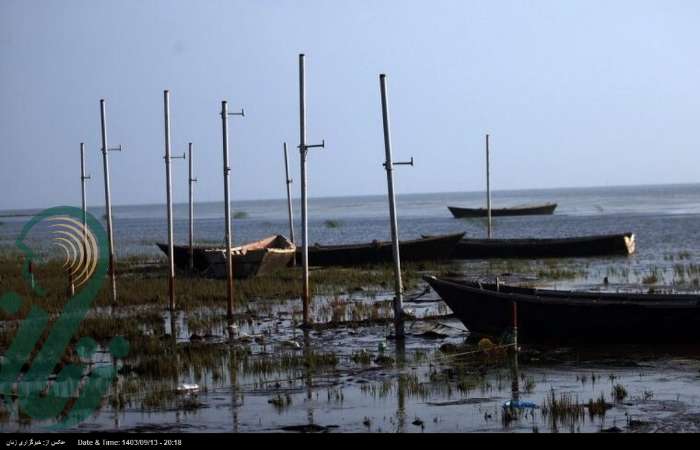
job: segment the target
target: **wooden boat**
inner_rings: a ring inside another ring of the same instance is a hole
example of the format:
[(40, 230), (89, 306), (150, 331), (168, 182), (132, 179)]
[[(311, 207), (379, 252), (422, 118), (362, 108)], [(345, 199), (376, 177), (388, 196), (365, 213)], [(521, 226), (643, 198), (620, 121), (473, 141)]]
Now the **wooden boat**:
[[(174, 245), (174, 255), (175, 259), (174, 261), (175, 265), (178, 269), (185, 270), (189, 269), (189, 246), (178, 245)], [(219, 247), (215, 247), (193, 246), (193, 254), (194, 270), (200, 272), (206, 270), (208, 264), (204, 254), (205, 250), (217, 248)], [(164, 254), (168, 255), (168, 245), (161, 243), (155, 243)]]
[(635, 252), (635, 235), (631, 232), (621, 234), (582, 236), (578, 237), (558, 238), (546, 238), (538, 239), (534, 238), (520, 239), (461, 239), (456, 247), (452, 258), (459, 259), (517, 258), (579, 257), (586, 257), (612, 255), (629, 255)]
[[(316, 266), (347, 266), (393, 262), (392, 242), (388, 241), (374, 241), (370, 243), (361, 244), (333, 245), (323, 246), (319, 245), (309, 246), (309, 265)], [(399, 241), (399, 246), (401, 261), (443, 260), (451, 257), (457, 243), (464, 235), (464, 233), (458, 233), (414, 240)], [(297, 248), (297, 261), (301, 261), (301, 250)]]
[[(552, 215), (557, 206), (557, 203), (547, 203), (547, 204), (512, 207), (506, 208), (491, 208), (491, 217), (506, 216), (540, 215)], [(466, 218), (487, 217), (489, 211), (485, 208), (467, 208), (448, 206), (448, 208), (455, 218)]]
[(700, 296), (681, 294), (639, 294), (559, 291), (525, 288), (506, 285), (484, 284), (474, 281), (426, 276), (425, 279), (471, 332), (498, 337), (511, 330), (513, 323), (513, 305), (517, 304), (518, 341), (525, 343), (550, 343), (554, 344), (577, 343), (604, 344), (619, 343), (696, 343), (700, 338)]
[[(272, 272), (290, 265), (294, 258), (296, 249), (295, 245), (281, 235), (276, 235), (254, 242), (232, 248), (234, 278), (245, 278)], [(193, 248), (195, 270), (209, 276), (220, 278), (226, 278), (226, 247), (203, 247)], [(189, 246), (174, 246), (175, 265), (179, 268), (185, 269), (189, 268)], [(159, 243), (158, 246), (167, 256), (168, 252), (168, 245)]]

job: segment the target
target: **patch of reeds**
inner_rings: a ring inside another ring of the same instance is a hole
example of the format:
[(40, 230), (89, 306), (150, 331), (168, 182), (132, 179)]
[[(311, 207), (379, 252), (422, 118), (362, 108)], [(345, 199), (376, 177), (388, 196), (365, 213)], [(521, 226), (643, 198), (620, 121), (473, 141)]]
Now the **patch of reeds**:
[(611, 392), (611, 396), (615, 402), (622, 402), (628, 395), (628, 393), (625, 387), (621, 384), (615, 384), (612, 389)]
[(280, 413), (292, 405), (292, 399), (288, 392), (284, 394), (279, 393), (274, 396), (268, 400), (268, 403), (272, 405), (276, 409), (278, 413)]
[(585, 418), (585, 407), (578, 402), (578, 397), (571, 393), (563, 392), (558, 395), (552, 389), (545, 399), (541, 409), (544, 417), (548, 417), (551, 423), (555, 426), (558, 424), (570, 426)]
[(597, 416), (603, 417), (606, 413), (612, 406), (606, 402), (603, 394), (601, 393), (600, 397), (596, 400), (590, 399), (587, 405), (588, 412), (591, 419)]
[(659, 272), (655, 270), (655, 271), (652, 272), (646, 275), (642, 278), (642, 283), (646, 285), (650, 285), (658, 283), (660, 278)]
[(525, 378), (525, 381), (523, 387), (524, 391), (529, 394), (530, 393), (534, 392), (535, 386), (536, 388), (536, 383), (534, 378), (529, 376)]
[(366, 366), (372, 364), (372, 357), (371, 353), (363, 349), (353, 353), (351, 357), (352, 361), (356, 364)]

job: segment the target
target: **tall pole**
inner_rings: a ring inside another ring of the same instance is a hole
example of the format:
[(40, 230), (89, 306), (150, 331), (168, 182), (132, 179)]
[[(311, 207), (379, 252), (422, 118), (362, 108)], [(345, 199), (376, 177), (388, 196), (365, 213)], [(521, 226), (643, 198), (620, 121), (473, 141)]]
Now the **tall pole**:
[(166, 187), (167, 212), (168, 232), (168, 262), (169, 266), (168, 270), (169, 306), (171, 315), (175, 312), (175, 307), (174, 276), (175, 278), (174, 261), (173, 224), (172, 190), (171, 173), (171, 153), (170, 130), (169, 103), (169, 90), (164, 90), (164, 117), (165, 151)]
[(188, 178), (189, 190), (189, 267), (191, 271), (194, 269), (193, 239), (194, 233), (194, 221), (193, 198), (193, 184), (198, 181), (193, 176), (192, 145), (191, 141), (188, 145), (188, 152), (189, 174)]
[(307, 205), (307, 184), (306, 161), (307, 157), (306, 138), (306, 123), (305, 86), (305, 79), (304, 54), (299, 54), (299, 86), (300, 142), (299, 146), (300, 154), (301, 188), (302, 245), (303, 285), (302, 301), (303, 305), (303, 326), (309, 326), (309, 277), (308, 254), (308, 228)]
[(226, 262), (227, 280), (227, 316), (229, 329), (232, 333), (234, 328), (233, 319), (233, 307), (234, 307), (232, 246), (231, 225), (230, 200), (229, 193), (229, 176), (230, 172), (228, 140), (228, 115), (239, 115), (245, 117), (243, 108), (240, 113), (228, 113), (228, 108), (227, 101), (222, 101), (222, 108), (221, 113), (222, 123), (223, 157), (224, 189), (225, 215)]
[(492, 236), (492, 225), (491, 206), (490, 183), (490, 164), (489, 141), (489, 134), (486, 134), (486, 185), (486, 191), (487, 213), (488, 221), (487, 232), (487, 236), (490, 240)]
[(286, 179), (285, 177), (287, 195), (288, 205), (289, 228), (290, 230), (290, 240), (295, 243), (294, 231), (293, 222), (293, 213), (291, 191), (291, 184), (293, 181), (289, 175), (289, 169), (288, 160), (287, 145), (285, 141), (283, 144), (284, 151), (285, 169)]
[(101, 125), (102, 148), (103, 160), (104, 177), (105, 189), (105, 204), (107, 220), (107, 227), (109, 250), (109, 270), (111, 282), (112, 294), (112, 301), (115, 306), (117, 302), (117, 293), (114, 249), (112, 216), (111, 203), (110, 180), (109, 175), (109, 161), (108, 154), (110, 150), (107, 145), (106, 115), (105, 110), (105, 99), (100, 99)]
[(413, 158), (408, 162), (394, 163), (392, 157), (390, 129), (390, 121), (388, 107), (386, 80), (386, 74), (379, 74), (380, 86), (385, 152), (386, 160), (384, 164), (387, 175), (388, 198), (389, 202), (392, 244), (395, 278), (395, 295), (393, 304), (395, 327), (395, 335), (397, 339), (404, 339), (403, 308), (402, 301), (403, 289), (401, 276), (400, 253), (399, 246), (398, 227), (393, 178), (393, 166), (398, 165), (413, 164)]
[(85, 250), (87, 247), (87, 227), (86, 204), (86, 181), (91, 177), (85, 174), (85, 145), (81, 141), (80, 146), (81, 168), (81, 201), (83, 220), (83, 237), (84, 243), (83, 243)]
[(299, 54), (299, 71), (300, 139), (299, 149), (300, 153), (301, 187), (302, 245), (303, 283), (303, 291), (302, 295), (303, 309), (303, 326), (306, 327), (310, 326), (309, 314), (310, 291), (309, 284), (308, 245), (307, 182), (306, 162), (308, 149), (316, 147), (325, 147), (325, 140), (322, 144), (312, 145), (306, 145), (306, 116), (305, 93), (305, 54)]

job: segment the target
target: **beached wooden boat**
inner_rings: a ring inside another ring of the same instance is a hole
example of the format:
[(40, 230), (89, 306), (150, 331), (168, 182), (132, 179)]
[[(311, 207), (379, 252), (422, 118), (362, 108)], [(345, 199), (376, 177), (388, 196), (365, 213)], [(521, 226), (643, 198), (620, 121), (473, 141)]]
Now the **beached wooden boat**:
[[(234, 278), (245, 278), (267, 273), (289, 266), (293, 260), (296, 249), (295, 245), (283, 236), (277, 235), (240, 246), (232, 247)], [(195, 270), (209, 276), (220, 278), (226, 278), (226, 247), (204, 247), (200, 246), (193, 249)], [(185, 269), (189, 268), (189, 246), (174, 246), (175, 264), (178, 268)], [(168, 253), (168, 245), (159, 243), (158, 247), (166, 254)]]
[[(546, 203), (548, 204), (520, 206), (505, 208), (491, 208), (491, 217), (506, 216), (541, 215), (552, 215), (557, 206), (557, 203)], [(448, 206), (448, 208), (455, 218), (468, 218), (487, 217), (488, 212), (486, 208), (468, 208)]]
[(457, 279), (429, 277), (425, 279), (469, 330), (475, 333), (498, 337), (511, 330), (513, 325), (513, 304), (517, 304), (518, 341), (525, 343), (550, 343), (554, 344), (575, 343), (603, 344), (622, 343), (697, 343), (700, 339), (700, 296), (680, 294), (638, 294), (560, 291), (525, 288), (506, 285), (487, 284)]
[[(179, 269), (185, 270), (189, 269), (189, 246), (178, 245), (174, 245), (174, 254), (175, 258), (174, 260), (175, 266)], [(219, 247), (193, 246), (193, 257), (194, 269), (200, 272), (206, 269), (208, 264), (204, 254), (204, 250), (217, 248)], [(155, 243), (164, 254), (168, 255), (168, 245), (161, 243)]]
[[(385, 263), (393, 261), (392, 243), (388, 241), (375, 241), (370, 243), (362, 244), (334, 245), (323, 246), (319, 245), (309, 246), (309, 264), (313, 266), (346, 266), (370, 264)], [(442, 260), (450, 258), (458, 241), (463, 237), (464, 233), (452, 234), (420, 239), (400, 241), (399, 246), (401, 261), (411, 261)], [(301, 261), (301, 252), (298, 248), (297, 261)]]
[(635, 235), (631, 232), (621, 234), (582, 236), (578, 237), (558, 238), (495, 239), (463, 239), (458, 242), (453, 255), (455, 259), (521, 258), (577, 257), (587, 257), (613, 255), (629, 255), (635, 252)]

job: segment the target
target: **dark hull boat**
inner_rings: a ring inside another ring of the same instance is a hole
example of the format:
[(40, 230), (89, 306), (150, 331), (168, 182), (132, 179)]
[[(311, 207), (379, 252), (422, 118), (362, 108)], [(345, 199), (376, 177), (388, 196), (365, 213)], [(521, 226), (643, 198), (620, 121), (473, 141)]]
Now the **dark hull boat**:
[(601, 344), (624, 343), (632, 344), (647, 343), (697, 343), (700, 339), (700, 296), (695, 295), (576, 292), (545, 290), (490, 284), (445, 278), (425, 277), (425, 279), (469, 330), (477, 334), (499, 336), (511, 330), (513, 325), (513, 304), (517, 304), (518, 341), (525, 343), (545, 343), (561, 345), (567, 343)]
[[(295, 255), (296, 247), (282, 235), (276, 235), (255, 242), (232, 248), (232, 257), (234, 277), (239, 278), (245, 278), (273, 272), (290, 265)], [(195, 247), (193, 250), (195, 270), (211, 277), (226, 278), (226, 247)], [(174, 246), (175, 266), (181, 269), (189, 269), (189, 246)], [(168, 252), (168, 245), (159, 243), (158, 246), (167, 256)]]
[[(506, 216), (540, 215), (552, 215), (557, 206), (556, 202), (547, 204), (504, 208), (491, 209), (491, 217)], [(466, 218), (487, 217), (489, 211), (485, 208), (465, 208), (448, 206), (448, 208), (455, 218)]]
[(587, 236), (563, 238), (527, 239), (461, 239), (456, 247), (452, 258), (461, 259), (516, 258), (582, 257), (587, 257), (613, 255), (629, 255), (635, 252), (635, 237), (633, 233), (626, 233), (622, 234)]
[[(385, 263), (393, 261), (392, 243), (388, 241), (373, 241), (375, 242), (364, 244), (338, 245), (324, 246), (317, 245), (309, 247), (309, 265), (316, 266), (346, 266), (370, 264)], [(414, 240), (400, 241), (399, 246), (401, 261), (445, 260), (451, 257), (458, 241), (463, 237), (464, 233), (444, 235)], [(301, 261), (301, 253), (298, 248), (297, 261)]]
[[(189, 269), (189, 246), (174, 245), (174, 261), (176, 268), (183, 270)], [(194, 269), (197, 271), (205, 271), (208, 266), (207, 260), (205, 256), (205, 251), (217, 248), (219, 247), (211, 247), (195, 246), (193, 249), (193, 257)], [(160, 250), (166, 255), (168, 255), (168, 244), (156, 243)]]

